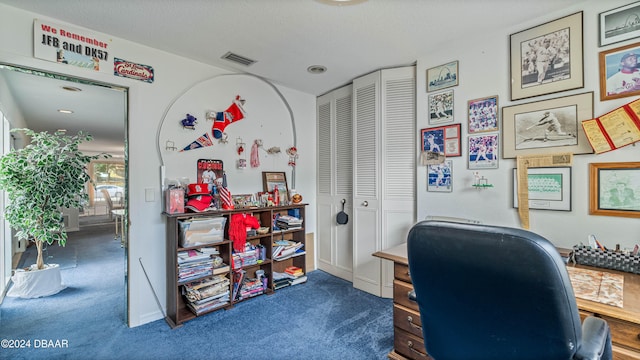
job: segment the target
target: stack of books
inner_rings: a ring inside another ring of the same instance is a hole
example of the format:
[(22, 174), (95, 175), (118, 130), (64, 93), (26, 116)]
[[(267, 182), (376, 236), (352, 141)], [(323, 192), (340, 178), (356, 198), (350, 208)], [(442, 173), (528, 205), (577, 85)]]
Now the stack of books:
[(265, 289), (261, 280), (256, 278), (246, 278), (246, 270), (238, 270), (234, 272), (234, 280), (233, 293), (232, 298), (237, 301), (259, 295), (263, 293)]
[(303, 283), (307, 281), (307, 276), (303, 272), (301, 268), (293, 266), (288, 266), (283, 273), (274, 272), (273, 278), (274, 284), (274, 289), (278, 290), (277, 289), (288, 286)]
[(284, 230), (300, 229), (302, 228), (303, 220), (299, 218), (293, 216), (287, 215), (281, 215), (276, 218), (276, 225), (279, 229)]
[(203, 253), (198, 250), (190, 250), (186, 251), (182, 251), (178, 252), (178, 282), (184, 282), (211, 275), (213, 274), (213, 263), (210, 254)]
[(204, 313), (223, 306), (229, 304), (230, 300), (230, 282), (226, 275), (219, 275), (184, 284), (183, 293), (187, 301), (187, 307), (197, 315)]
[(248, 242), (247, 242), (245, 246), (245, 251), (243, 252), (233, 254), (233, 269), (239, 269), (243, 267), (243, 266), (247, 266), (257, 264), (260, 258), (260, 250), (255, 246)]
[(304, 249), (304, 244), (300, 242), (296, 242), (285, 240), (280, 240), (273, 243), (272, 259), (279, 261), (287, 259), (291, 257), (302, 255), (306, 253)]

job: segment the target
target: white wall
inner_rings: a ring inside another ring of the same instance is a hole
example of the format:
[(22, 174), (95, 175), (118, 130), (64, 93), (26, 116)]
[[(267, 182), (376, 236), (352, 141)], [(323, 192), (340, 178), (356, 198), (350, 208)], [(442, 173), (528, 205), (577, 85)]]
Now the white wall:
[[(542, 100), (594, 91), (594, 116), (599, 116), (635, 99), (630, 97), (604, 102), (599, 102), (599, 85), (598, 52), (632, 43), (639, 39), (598, 48), (598, 13), (626, 4), (630, 1), (610, 1), (592, 0), (556, 13), (489, 34), (474, 34), (450, 43), (442, 49), (429, 49), (417, 62), (417, 134), (423, 128), (430, 127), (427, 120), (426, 69), (455, 60), (459, 60), (459, 85), (454, 88), (454, 123), (462, 123), (462, 157), (453, 157), (453, 193), (426, 192), (426, 168), (420, 165), (417, 174), (417, 199), (418, 221), (429, 215), (456, 216), (480, 220), (484, 223), (520, 227), (517, 209), (512, 208), (512, 169), (516, 166), (515, 159), (499, 159), (499, 169), (480, 170), (480, 174), (485, 176), (495, 187), (481, 190), (473, 188), (473, 171), (467, 169), (467, 101), (488, 96), (499, 95), (499, 108)], [(568, 15), (583, 10), (584, 58), (584, 88), (512, 102), (510, 100), (509, 35)], [(558, 246), (569, 247), (582, 241), (586, 243), (588, 234), (593, 234), (607, 246), (613, 248), (618, 242), (624, 249), (640, 242), (640, 219), (588, 215), (588, 164), (594, 162), (617, 162), (640, 161), (640, 147), (636, 145), (598, 155), (578, 155), (573, 157), (572, 180), (572, 212), (536, 210), (530, 210), (530, 229), (546, 237)], [(508, 16), (509, 9), (500, 9)]]
[[(165, 114), (173, 103), (191, 88), (205, 80), (223, 74), (223, 70), (121, 39), (114, 39), (121, 54), (111, 54), (130, 60), (154, 66), (156, 81), (151, 84), (94, 72), (33, 58), (33, 20), (42, 16), (0, 4), (0, 61), (109, 83), (129, 88), (128, 138), (129, 142), (129, 175), (128, 179), (130, 232), (129, 237), (129, 294), (130, 326), (136, 326), (162, 318), (139, 262), (143, 262), (157, 295), (163, 304), (165, 299), (165, 225), (162, 210), (160, 172), (161, 161), (158, 152), (157, 133)], [(315, 232), (315, 136), (309, 135), (309, 129), (315, 129), (315, 96), (277, 86), (291, 107), (296, 120), (297, 144), (299, 154), (296, 183), (297, 190), (304, 195), (304, 202), (311, 203), (306, 213), (305, 225), (307, 232)], [(284, 130), (265, 126), (262, 131), (265, 144), (273, 144), (284, 149), (291, 145), (291, 130)], [(261, 179), (254, 171), (252, 183), (245, 183), (238, 191), (262, 191)], [(281, 111), (282, 103), (272, 105), (263, 103), (264, 108), (255, 108), (256, 115), (261, 112)], [(145, 189), (151, 189), (155, 195), (155, 202), (145, 202)], [(219, 99), (211, 97), (214, 106), (230, 104), (230, 98)], [(261, 170), (271, 171), (274, 164), (265, 162)], [(235, 134), (231, 134), (229, 145), (235, 146)], [(222, 159), (226, 163), (232, 164), (235, 159)], [(247, 98), (247, 104), (250, 108), (253, 99)], [(286, 156), (280, 155), (282, 160), (286, 166)], [(57, 23), (65, 23), (54, 19), (48, 19)]]

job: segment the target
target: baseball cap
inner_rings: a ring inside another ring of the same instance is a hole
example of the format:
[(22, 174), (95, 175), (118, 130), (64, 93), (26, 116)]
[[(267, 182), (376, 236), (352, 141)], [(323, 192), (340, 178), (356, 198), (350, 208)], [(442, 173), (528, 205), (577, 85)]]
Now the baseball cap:
[(633, 53), (628, 53), (622, 56), (621, 61), (623, 61), (632, 56), (637, 57), (637, 54)]
[(192, 184), (188, 184), (187, 192), (187, 196), (207, 195), (209, 194), (208, 185), (209, 184), (199, 183), (194, 183)]
[(211, 204), (212, 198), (210, 195), (199, 195), (201, 196), (196, 196), (188, 200), (184, 208), (195, 212), (201, 212), (207, 210)]

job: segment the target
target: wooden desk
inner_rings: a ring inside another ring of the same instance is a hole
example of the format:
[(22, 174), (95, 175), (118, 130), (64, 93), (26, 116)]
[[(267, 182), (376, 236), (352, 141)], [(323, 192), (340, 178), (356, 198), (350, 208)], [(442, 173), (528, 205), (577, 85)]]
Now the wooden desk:
[[(392, 248), (374, 253), (374, 256), (394, 262), (394, 350), (387, 355), (391, 359), (430, 359), (426, 354), (422, 334), (419, 310), (417, 304), (408, 300), (407, 292), (413, 289), (408, 269), (407, 249), (405, 243)], [(587, 300), (576, 298), (577, 305), (582, 319), (588, 316), (596, 316), (605, 319), (610, 325), (613, 345), (614, 360), (640, 360), (640, 275), (583, 266), (579, 267), (615, 273), (624, 274), (624, 302), (622, 308), (612, 306)]]

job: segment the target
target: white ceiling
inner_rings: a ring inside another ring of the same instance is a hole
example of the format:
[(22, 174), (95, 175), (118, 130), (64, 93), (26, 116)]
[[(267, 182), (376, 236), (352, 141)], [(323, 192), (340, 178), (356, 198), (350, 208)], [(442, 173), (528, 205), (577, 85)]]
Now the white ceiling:
[[(430, 50), (455, 44), (455, 40), (471, 33), (514, 26), (585, 0), (369, 0), (357, 5), (343, 6), (332, 6), (316, 0), (57, 0), (0, 0), (2, 3), (117, 37), (162, 50), (228, 70), (250, 73), (290, 88), (314, 95), (320, 95), (348, 83), (356, 77), (383, 68), (412, 64)], [(229, 51), (256, 61), (252, 66), (243, 66), (220, 58)], [(309, 74), (306, 69), (312, 65), (324, 65), (328, 70), (323, 74)], [(148, 59), (147, 64), (153, 65), (153, 59)]]

